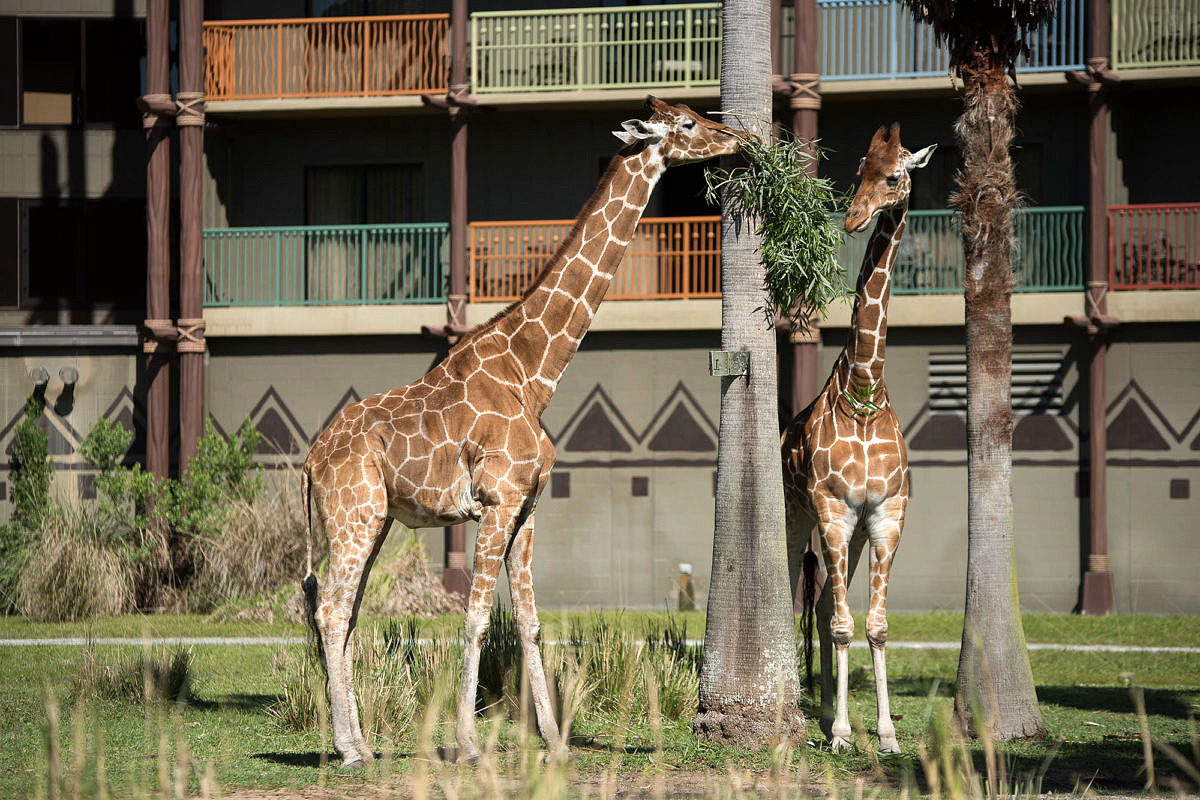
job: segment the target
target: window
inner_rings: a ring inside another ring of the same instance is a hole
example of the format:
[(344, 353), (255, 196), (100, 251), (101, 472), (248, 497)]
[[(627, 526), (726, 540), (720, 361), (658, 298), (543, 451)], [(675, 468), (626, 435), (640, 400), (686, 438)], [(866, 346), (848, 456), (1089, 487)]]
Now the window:
[(25, 125), (69, 125), (94, 124), (139, 127), (142, 119), (134, 101), (142, 92), (145, 48), (143, 21), (134, 19), (54, 20), (27, 19), (20, 22), (20, 100), (21, 122)]
[(138, 307), (144, 303), (146, 248), (144, 202), (139, 199), (105, 198), (95, 200), (54, 203), (22, 202), (20, 223), (22, 262), (19, 291), (8, 291), (10, 283), (15, 283), (5, 270), (0, 271), (4, 285), (0, 290), (0, 303), (31, 309), (41, 307), (85, 307), (95, 304)]
[(306, 171), (306, 224), (313, 225), (380, 224), (424, 221), (423, 200), (423, 168), (421, 164), (375, 165), (309, 167)]

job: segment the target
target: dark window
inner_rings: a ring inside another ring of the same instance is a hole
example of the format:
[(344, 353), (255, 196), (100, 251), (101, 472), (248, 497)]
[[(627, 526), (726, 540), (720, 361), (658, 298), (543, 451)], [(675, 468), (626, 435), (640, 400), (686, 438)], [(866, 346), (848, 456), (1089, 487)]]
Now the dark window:
[(306, 169), (306, 223), (312, 225), (377, 224), (419, 222), (424, 220), (423, 198), (424, 192), (422, 164), (401, 164), (396, 165), (314, 166)]
[(649, 480), (647, 476), (634, 476), (631, 480), (631, 494), (635, 497), (647, 497), (649, 494)]
[(16, 126), (19, 122), (20, 94), (20, 51), (17, 19), (13, 17), (0, 17), (0, 126)]
[(19, 201), (15, 198), (0, 198), (0, 307), (16, 307), (20, 293), (20, 262), (19, 235), (21, 222)]
[(87, 124), (113, 124), (125, 127), (141, 127), (141, 116), (136, 106), (136, 99), (142, 92), (141, 61), (145, 54), (144, 25), (140, 20), (90, 20), (85, 23), (86, 70), (84, 74), (86, 118)]
[(95, 303), (122, 306), (141, 306), (144, 302), (146, 244), (144, 202), (137, 199), (106, 198), (53, 204), (28, 203), (23, 210), (23, 279), (19, 307), (32, 308), (49, 304), (59, 307), (85, 307)]
[(22, 22), (22, 122), (27, 125), (72, 125), (80, 122), (81, 91), (81, 27), (78, 21), (27, 20)]
[(1171, 499), (1190, 499), (1190, 480), (1185, 478), (1183, 479), (1171, 479), (1169, 486), (1169, 494)]
[(432, 10), (426, 7), (425, 0), (308, 0), (308, 16), (315, 17), (367, 16), (376, 15), (397, 15), (423, 13)]
[(555, 472), (551, 474), (550, 495), (553, 498), (570, 498), (570, 472)]

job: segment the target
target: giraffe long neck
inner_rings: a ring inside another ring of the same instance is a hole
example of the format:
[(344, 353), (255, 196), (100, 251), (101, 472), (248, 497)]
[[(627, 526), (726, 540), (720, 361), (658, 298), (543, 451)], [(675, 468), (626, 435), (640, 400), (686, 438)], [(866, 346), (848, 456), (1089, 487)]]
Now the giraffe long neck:
[(901, 239), (905, 230), (908, 206), (906, 200), (881, 212), (865, 253), (856, 287), (857, 296), (853, 309), (847, 343), (842, 358), (842, 386), (870, 393), (883, 384), (887, 327), (887, 313), (893, 268)]
[(523, 364), (526, 406), (539, 413), (544, 410), (604, 298), (654, 188), (667, 166), (656, 145), (634, 145), (626, 147), (614, 157), (597, 187), (571, 229), (529, 292), (497, 322), (497, 327), (510, 335), (510, 349)]

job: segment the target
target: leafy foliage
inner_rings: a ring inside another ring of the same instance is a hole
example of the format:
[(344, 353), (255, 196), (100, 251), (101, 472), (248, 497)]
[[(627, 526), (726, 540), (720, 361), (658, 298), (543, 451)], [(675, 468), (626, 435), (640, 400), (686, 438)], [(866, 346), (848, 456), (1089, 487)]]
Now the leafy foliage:
[(746, 136), (740, 152), (747, 164), (731, 169), (711, 167), (706, 170), (707, 199), (710, 203), (721, 197), (733, 215), (753, 220), (761, 237), (760, 252), (765, 271), (765, 286), (774, 308), (764, 310), (769, 319), (773, 314), (786, 315), (803, 328), (813, 312), (822, 312), (829, 303), (847, 294), (846, 278), (838, 260), (842, 231), (833, 215), (843, 209), (846, 201), (829, 179), (812, 176), (807, 167), (823, 153), (816, 143), (786, 135), (771, 142)]
[(38, 421), (43, 415), (43, 403), (39, 397), (31, 394), (26, 400), (24, 418), (16, 428), (13, 455), (16, 468), (13, 475), (13, 504), (17, 521), (28, 530), (36, 529), (41, 525), (49, 509), (49, 486), (53, 467), (48, 455), (48, 436), (39, 428)]
[(205, 433), (199, 441), (197, 455), (193, 458), (181, 480), (170, 483), (170, 501), (169, 521), (173, 528), (196, 534), (212, 533), (219, 529), (224, 505), (231, 501), (253, 502), (262, 490), (263, 484), (261, 472), (251, 469), (251, 462), (261, 438), (259, 433), (248, 417), (237, 432), (226, 441), (216, 433), (210, 421), (206, 421)]
[(984, 54), (995, 57), (1012, 69), (1020, 56), (1029, 52), (1028, 40), (1031, 32), (1052, 18), (1055, 6), (1054, 0), (904, 0), (916, 21), (930, 23), (937, 40), (949, 49), (951, 70), (961, 76), (973, 68), (977, 56)]

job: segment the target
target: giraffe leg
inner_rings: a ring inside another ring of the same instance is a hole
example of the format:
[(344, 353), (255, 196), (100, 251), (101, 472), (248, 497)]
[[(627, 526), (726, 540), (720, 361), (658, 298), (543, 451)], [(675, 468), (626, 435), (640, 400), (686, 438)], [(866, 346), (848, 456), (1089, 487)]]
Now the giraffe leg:
[[(347, 631), (346, 654), (353, 654), (352, 641), (356, 627), (361, 604), (371, 569), (390, 530), (392, 522), (391, 518), (384, 518), (379, 534), (375, 538), (371, 552), (361, 574), (352, 612)], [(353, 678), (351, 657), (347, 656), (343, 661), (346, 676), (345, 683), (348, 699), (347, 706), (350, 718), (351, 734), (354, 740), (356, 748), (365, 764), (373, 763), (375, 754), (365, 743), (361, 727)]]
[[(369, 561), (386, 518), (381, 515), (363, 520), (329, 520), (327, 524), (331, 545), (328, 579), (322, 588), (316, 613), (316, 619), (324, 653), (330, 700), (330, 712), (334, 746), (343, 759), (343, 767), (361, 766), (373, 756), (362, 744), (353, 689), (350, 638), (356, 603)], [(341, 510), (337, 516), (342, 517), (347, 513)]]
[[(853, 637), (854, 625), (846, 596), (848, 587), (865, 538), (854, 536), (858, 520), (856, 513), (841, 501), (830, 501), (820, 515), (821, 541), (828, 577), (819, 612), (823, 618), (819, 623), (823, 627), (827, 618), (829, 637), (834, 646), (836, 658), (836, 712), (830, 728), (830, 741), (832, 749), (839, 751), (850, 747), (851, 730), (848, 713), (848, 648)], [(828, 695), (829, 678), (822, 674), (823, 700), (823, 719)], [(822, 644), (822, 668), (825, 672), (827, 659), (827, 644)]]
[(890, 571), (902, 529), (906, 502), (906, 498), (893, 498), (883, 505), (870, 520), (870, 600), (866, 623), (866, 634), (871, 649), (877, 696), (877, 732), (882, 753), (895, 754), (900, 752), (891, 716), (886, 673), (885, 650), (888, 627), (886, 617), (886, 595)]
[(461, 692), (457, 718), (456, 735), (460, 760), (475, 761), (480, 755), (476, 731), (475, 711), (482, 640), (486, 632), (496, 584), (508, 541), (520, 509), (520, 505), (484, 508), (475, 547), (474, 571), (465, 619), (464, 661)]
[(539, 645), (540, 635), (540, 624), (535, 603), (531, 564), (532, 560), (534, 527), (534, 514), (530, 513), (515, 535), (506, 557), (513, 607), (535, 707), (539, 731), (551, 754), (557, 757), (565, 755), (566, 743), (561, 740), (550, 698)]

